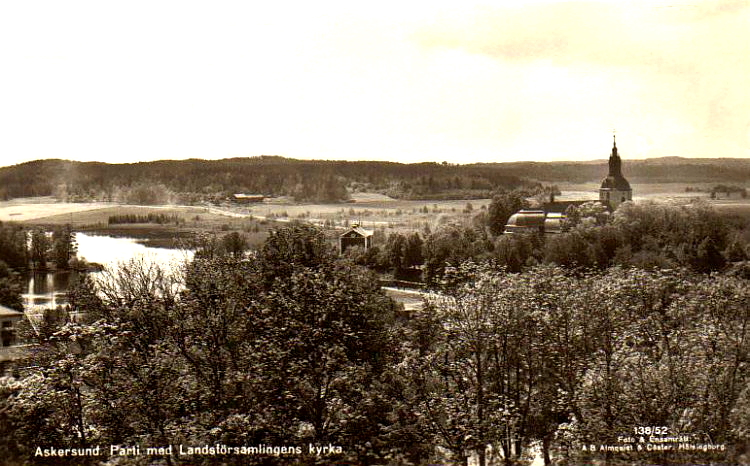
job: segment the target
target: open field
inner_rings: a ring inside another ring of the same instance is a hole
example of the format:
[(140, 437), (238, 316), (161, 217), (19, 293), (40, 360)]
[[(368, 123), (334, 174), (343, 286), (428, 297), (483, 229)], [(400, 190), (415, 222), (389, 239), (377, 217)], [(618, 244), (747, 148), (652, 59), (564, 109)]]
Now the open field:
[[(331, 222), (338, 227), (356, 221), (368, 228), (385, 229), (392, 231), (423, 229), (427, 227), (434, 229), (442, 224), (453, 222), (469, 222), (472, 217), (490, 204), (490, 199), (438, 201), (417, 200), (398, 200), (375, 194), (371, 196), (363, 193), (353, 195), (353, 202), (342, 204), (320, 204), (266, 203), (249, 206), (242, 211), (261, 218), (302, 219), (316, 223)], [(708, 191), (714, 184), (663, 183), (665, 184), (632, 184), (635, 201), (660, 201), (682, 203), (688, 203), (697, 199), (703, 199), (714, 205), (720, 210), (729, 213), (743, 213), (746, 205), (750, 210), (750, 200), (736, 198), (711, 200), (709, 192), (685, 192), (687, 186)], [(562, 194), (555, 198), (561, 200), (598, 199), (599, 183), (573, 184), (559, 184)]]
[(433, 228), (441, 224), (453, 221), (467, 221), (478, 212), (489, 205), (491, 199), (453, 200), (401, 200), (374, 193), (354, 193), (351, 202), (331, 204), (310, 204), (278, 203), (272, 202), (240, 207), (232, 207), (231, 210), (250, 214), (258, 218), (289, 220), (300, 219), (313, 223), (331, 225), (341, 228), (352, 223), (356, 222), (368, 228), (380, 228), (392, 230), (407, 230), (420, 229), (426, 226)]
[[(0, 221), (14, 221), (35, 225), (48, 226), (70, 224), (77, 230), (139, 238), (153, 245), (173, 246), (200, 232), (242, 232), (253, 246), (264, 242), (269, 228), (295, 220), (326, 226), (334, 237), (335, 233), (354, 223), (359, 223), (364, 227), (385, 232), (435, 229), (447, 223), (470, 223), (473, 217), (489, 205), (491, 199), (434, 201), (426, 200), (399, 200), (375, 193), (355, 193), (350, 202), (330, 204), (303, 204), (280, 198), (257, 204), (241, 205), (225, 205), (218, 207), (180, 206), (135, 206), (106, 203), (60, 203), (51, 198), (32, 198), (0, 202)], [(647, 200), (687, 203), (698, 198), (704, 199), (724, 213), (750, 220), (750, 200), (738, 198), (711, 200), (708, 192), (685, 192), (686, 183), (667, 183), (663, 184), (632, 184), (636, 202)], [(559, 184), (562, 193), (556, 200), (593, 199), (598, 198), (598, 183), (574, 184)], [(110, 216), (133, 215), (144, 216), (150, 214), (160, 214), (177, 217), (179, 221), (168, 224), (107, 224)], [(713, 186), (705, 183), (690, 186), (707, 191)]]
[[(738, 217), (743, 220), (750, 221), (750, 199), (742, 199), (738, 195), (734, 195), (730, 198), (711, 199), (709, 190), (717, 183), (692, 183), (636, 184), (630, 184), (633, 190), (635, 202), (643, 201), (666, 202), (681, 204), (686, 204), (697, 199), (703, 200), (714, 207), (718, 212), (726, 215)], [(564, 195), (557, 197), (561, 200), (574, 199), (596, 198), (596, 192), (600, 186), (596, 183), (578, 184), (567, 184), (558, 184)], [(703, 190), (707, 192), (684, 192), (687, 186)]]
[[(686, 187), (698, 188), (708, 191), (717, 183), (670, 183), (646, 184), (630, 183), (633, 190), (633, 196), (635, 201), (644, 200), (683, 200), (688, 201), (692, 199), (700, 198), (709, 199), (710, 195), (709, 192), (685, 192)], [(585, 183), (581, 184), (565, 183), (557, 183), (563, 194), (559, 199), (597, 199), (600, 183)]]
[[(65, 213), (55, 213), (56, 209), (46, 209), (47, 213), (53, 212), (55, 214), (27, 219), (22, 223), (31, 225), (50, 226), (69, 224), (77, 231), (87, 231), (115, 236), (135, 238), (151, 246), (162, 247), (181, 247), (198, 233), (205, 232), (226, 232), (239, 231), (253, 247), (266, 240), (268, 230), (273, 227), (274, 222), (252, 218), (248, 216), (206, 207), (178, 206), (136, 206), (107, 204)], [(162, 214), (168, 217), (175, 216), (179, 221), (165, 224), (141, 223), (129, 223), (107, 224), (110, 216), (123, 216), (128, 215), (145, 216), (149, 214)]]
[[(0, 215), (4, 212), (8, 220), (22, 222), (30, 225), (51, 226), (69, 224), (76, 230), (136, 238), (153, 246), (172, 247), (179, 246), (199, 232), (222, 232), (241, 231), (252, 246), (262, 244), (270, 228), (295, 220), (328, 226), (333, 239), (336, 230), (341, 230), (355, 222), (371, 229), (387, 231), (406, 231), (434, 229), (443, 224), (453, 222), (469, 222), (474, 215), (489, 205), (490, 199), (474, 200), (423, 201), (393, 199), (376, 193), (355, 193), (352, 202), (333, 204), (301, 204), (282, 199), (278, 199), (260, 204), (242, 205), (226, 205), (218, 207), (170, 206), (136, 206), (100, 203), (54, 203), (52, 198), (8, 202), (0, 204)], [(151, 214), (179, 217), (178, 223), (163, 224), (108, 224), (109, 217), (128, 215), (145, 216)]]
[(718, 212), (736, 217), (746, 222), (750, 222), (750, 199), (736, 202), (722, 201), (713, 202), (711, 203)]
[(141, 206), (106, 204), (91, 209), (59, 214), (53, 214), (26, 220), (25, 223), (50, 225), (69, 224), (76, 228), (106, 227), (110, 216), (136, 215), (141, 216), (152, 214), (162, 214), (166, 216), (177, 216), (185, 226), (195, 226), (202, 225), (207, 228), (214, 227), (218, 229), (225, 224), (238, 223), (237, 216), (222, 215), (204, 207), (180, 206)]
[(112, 205), (113, 204), (96, 202), (90, 203), (67, 203), (57, 202), (51, 197), (26, 198), (0, 202), (0, 221), (5, 221), (24, 222), (52, 216), (69, 216), (77, 213), (101, 209)]

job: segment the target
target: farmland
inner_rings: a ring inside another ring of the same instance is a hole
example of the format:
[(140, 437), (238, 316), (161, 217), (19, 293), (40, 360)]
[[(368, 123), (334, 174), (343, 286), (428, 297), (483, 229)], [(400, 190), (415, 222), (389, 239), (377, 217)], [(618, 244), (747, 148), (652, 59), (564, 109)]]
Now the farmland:
[[(54, 203), (45, 198), (43, 204), (0, 202), (0, 220), (22, 222), (28, 225), (47, 227), (69, 224), (76, 230), (115, 236), (131, 237), (155, 247), (184, 247), (189, 240), (199, 233), (211, 231), (222, 232), (241, 231), (251, 246), (256, 246), (262, 243), (267, 236), (267, 232), (273, 223), (232, 212), (227, 212), (207, 207), (177, 206), (135, 206), (99, 203)], [(136, 216), (146, 216), (153, 213), (178, 220), (167, 224), (144, 223), (109, 223), (110, 218), (132, 215)]]
[[(185, 240), (201, 232), (242, 232), (251, 246), (257, 246), (264, 241), (270, 228), (295, 220), (325, 226), (331, 232), (342, 229), (356, 222), (367, 228), (384, 233), (434, 230), (442, 225), (453, 223), (470, 224), (477, 214), (486, 210), (491, 199), (451, 200), (402, 200), (375, 193), (354, 193), (348, 203), (299, 203), (283, 197), (270, 199), (263, 203), (245, 205), (225, 204), (218, 206), (181, 206), (177, 205), (139, 206), (108, 203), (71, 203), (57, 202), (51, 197), (29, 198), (0, 202), (0, 221), (12, 221), (41, 226), (69, 224), (76, 230), (139, 238), (154, 246), (177, 247), (184, 244)], [(750, 201), (738, 197), (710, 199), (710, 184), (704, 183), (689, 185), (697, 191), (687, 192), (685, 183), (665, 183), (661, 184), (632, 184), (635, 202), (651, 201), (685, 204), (697, 199), (702, 199), (711, 204), (720, 212), (746, 219), (750, 217)], [(562, 191), (556, 200), (597, 199), (598, 183), (565, 183), (558, 185)], [(177, 221), (162, 224), (146, 223), (110, 223), (111, 218), (118, 216), (146, 216), (152, 214), (173, 218)]]
[[(38, 198), (25, 202), (9, 201), (0, 203), (0, 220), (21, 222), (31, 225), (49, 226), (69, 224), (75, 229), (83, 231), (93, 231), (121, 236), (163, 240), (169, 236), (185, 237), (201, 231), (242, 231), (251, 236), (250, 244), (260, 244), (265, 238), (267, 230), (274, 225), (296, 220), (318, 224), (340, 229), (354, 222), (360, 222), (363, 226), (376, 229), (409, 230), (437, 227), (441, 224), (456, 221), (469, 221), (471, 217), (489, 204), (489, 199), (473, 200), (421, 201), (397, 200), (378, 194), (358, 193), (353, 196), (353, 202), (325, 204), (296, 203), (283, 198), (260, 204), (247, 206), (229, 205), (207, 207), (167, 205), (161, 206), (136, 206), (107, 203), (57, 203), (51, 198)], [(167, 224), (109, 224), (110, 217), (131, 215), (145, 216), (150, 214), (162, 214), (168, 217), (177, 217), (180, 221)]]

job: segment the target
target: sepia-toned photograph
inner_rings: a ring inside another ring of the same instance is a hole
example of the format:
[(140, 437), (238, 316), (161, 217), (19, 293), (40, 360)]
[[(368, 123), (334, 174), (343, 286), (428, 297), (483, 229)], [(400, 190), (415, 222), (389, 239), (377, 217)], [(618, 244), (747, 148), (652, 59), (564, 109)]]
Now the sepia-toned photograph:
[(0, 466), (157, 466), (328, 465), (401, 466), (750, 465), (750, 0), (523, 0), (345, 1), (173, 0), (37, 0), (0, 2)]

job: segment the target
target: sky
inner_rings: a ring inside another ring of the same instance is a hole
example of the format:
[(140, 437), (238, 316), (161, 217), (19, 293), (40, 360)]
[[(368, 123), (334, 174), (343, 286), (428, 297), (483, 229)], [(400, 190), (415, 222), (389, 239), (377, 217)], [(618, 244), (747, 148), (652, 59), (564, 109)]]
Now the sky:
[(0, 1), (0, 166), (47, 158), (119, 163), (166, 159), (248, 157), (273, 154), (300, 159), (422, 161), (459, 163), (604, 159), (609, 155), (614, 130), (621, 157), (636, 159), (669, 156), (696, 157), (750, 157), (750, 0), (512, 1), (439, 0), (358, 2), (354, 1), (126, 1)]

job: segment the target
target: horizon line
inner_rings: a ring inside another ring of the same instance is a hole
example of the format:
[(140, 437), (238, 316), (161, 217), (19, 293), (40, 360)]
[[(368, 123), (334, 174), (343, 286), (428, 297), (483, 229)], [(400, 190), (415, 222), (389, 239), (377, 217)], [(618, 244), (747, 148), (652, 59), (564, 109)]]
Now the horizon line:
[[(128, 162), (86, 161), (61, 158), (53, 158), (35, 159), (10, 165), (0, 166), (0, 169), (14, 167), (37, 162), (56, 161), (86, 164), (88, 163), (112, 165), (131, 165), (143, 163), (176, 162), (198, 161), (203, 162), (218, 162), (234, 160), (272, 158), (304, 162), (334, 162), (357, 163), (389, 163), (403, 165), (410, 165), (431, 164), (451, 166), (492, 165), (527, 163), (552, 164), (557, 163), (606, 163), (608, 158), (602, 158), (582, 160), (548, 160), (544, 161), (527, 159), (521, 160), (489, 162), (478, 161), (461, 163), (444, 161), (426, 161), (404, 162), (389, 160), (365, 159), (361, 160), (351, 159), (308, 159), (277, 155), (262, 154), (253, 156), (241, 156), (218, 158), (198, 158), (192, 157), (181, 159), (165, 159), (143, 160)], [(693, 160), (750, 160), (745, 157), (694, 157), (672, 156), (660, 156), (658, 157), (632, 158), (623, 157), (624, 162), (639, 162), (652, 160), (677, 159), (688, 161)]]

